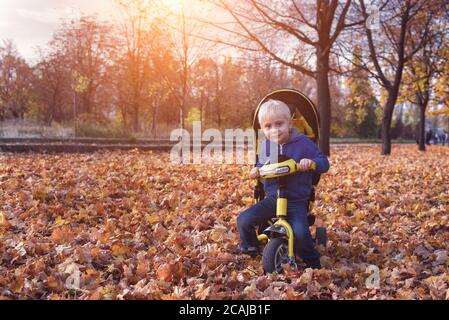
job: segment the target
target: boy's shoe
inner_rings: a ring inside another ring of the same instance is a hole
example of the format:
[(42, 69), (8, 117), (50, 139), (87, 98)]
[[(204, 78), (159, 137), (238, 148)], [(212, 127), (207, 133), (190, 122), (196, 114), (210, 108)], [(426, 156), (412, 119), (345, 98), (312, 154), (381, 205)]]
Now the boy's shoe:
[(316, 260), (318, 261), (308, 262), (306, 264), (306, 268), (319, 269), (321, 269), (321, 265), (320, 260)]
[(259, 255), (259, 251), (257, 247), (249, 247), (247, 248), (240, 248), (240, 252), (241, 254), (245, 254), (251, 256), (253, 258), (258, 256)]

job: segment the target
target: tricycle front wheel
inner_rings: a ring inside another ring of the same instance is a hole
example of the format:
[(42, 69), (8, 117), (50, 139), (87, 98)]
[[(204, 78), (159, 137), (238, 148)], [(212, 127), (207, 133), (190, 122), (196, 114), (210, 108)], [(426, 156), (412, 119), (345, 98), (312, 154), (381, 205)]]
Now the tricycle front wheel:
[(288, 244), (286, 239), (280, 238), (274, 238), (269, 241), (265, 247), (263, 251), (262, 262), (265, 273), (274, 273), (272, 272), (282, 273), (282, 264), (289, 262), (288, 255)]

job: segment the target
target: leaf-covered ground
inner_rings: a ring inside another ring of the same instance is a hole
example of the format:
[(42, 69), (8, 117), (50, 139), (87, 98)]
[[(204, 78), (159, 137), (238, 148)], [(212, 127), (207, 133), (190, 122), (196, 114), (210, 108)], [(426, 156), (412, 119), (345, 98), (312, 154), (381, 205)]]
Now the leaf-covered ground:
[[(260, 260), (233, 254), (239, 243), (236, 221), (239, 212), (251, 204), (252, 188), (247, 176), (250, 166), (232, 165), (170, 165), (168, 154), (135, 151), (86, 154), (0, 154), (0, 298), (51, 299), (331, 299), (363, 299), (372, 298), (395, 299), (449, 299), (448, 247), (449, 241), (449, 148), (431, 146), (426, 153), (419, 153), (415, 145), (394, 147), (392, 157), (381, 157), (377, 146), (352, 146), (332, 149), (331, 170), (323, 177), (318, 189), (314, 211), (327, 227), (330, 240), (327, 249), (321, 248), (323, 269), (287, 269), (284, 275), (263, 275)], [(368, 266), (377, 266), (380, 271), (380, 285), (378, 289), (365, 286), (370, 273)]]

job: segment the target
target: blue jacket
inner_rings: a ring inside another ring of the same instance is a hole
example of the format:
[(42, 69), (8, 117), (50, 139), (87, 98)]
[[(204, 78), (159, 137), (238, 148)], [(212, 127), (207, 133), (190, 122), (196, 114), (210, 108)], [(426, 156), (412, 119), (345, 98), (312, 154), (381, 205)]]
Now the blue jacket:
[[(313, 160), (316, 164), (316, 168), (315, 172), (320, 174), (328, 171), (330, 166), (327, 157), (323, 155), (319, 149), (309, 138), (304, 135), (299, 133), (296, 128), (291, 128), (288, 142), (281, 146), (280, 153), (294, 160), (299, 163), (301, 159), (305, 158)], [(287, 186), (286, 195), (290, 202), (308, 202), (312, 189), (312, 171), (306, 172), (297, 172), (286, 177)], [(269, 151), (271, 143), (271, 149), (280, 147), (275, 143), (263, 138), (260, 143), (259, 148), (259, 159), (255, 165), (260, 168), (264, 164), (265, 156), (262, 148), (265, 148), (267, 157), (271, 156)], [(278, 183), (276, 179), (263, 179), (265, 195), (277, 197)]]

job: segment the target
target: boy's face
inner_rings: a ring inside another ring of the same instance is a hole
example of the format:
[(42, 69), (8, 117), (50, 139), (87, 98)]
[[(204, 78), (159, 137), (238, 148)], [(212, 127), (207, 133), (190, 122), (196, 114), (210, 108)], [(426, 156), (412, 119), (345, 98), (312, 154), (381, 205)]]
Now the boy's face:
[(289, 132), (291, 124), (291, 121), (284, 116), (273, 115), (264, 119), (261, 124), (261, 127), (264, 133), (268, 140), (272, 141), (278, 144), (283, 144), (288, 142), (289, 136)]

